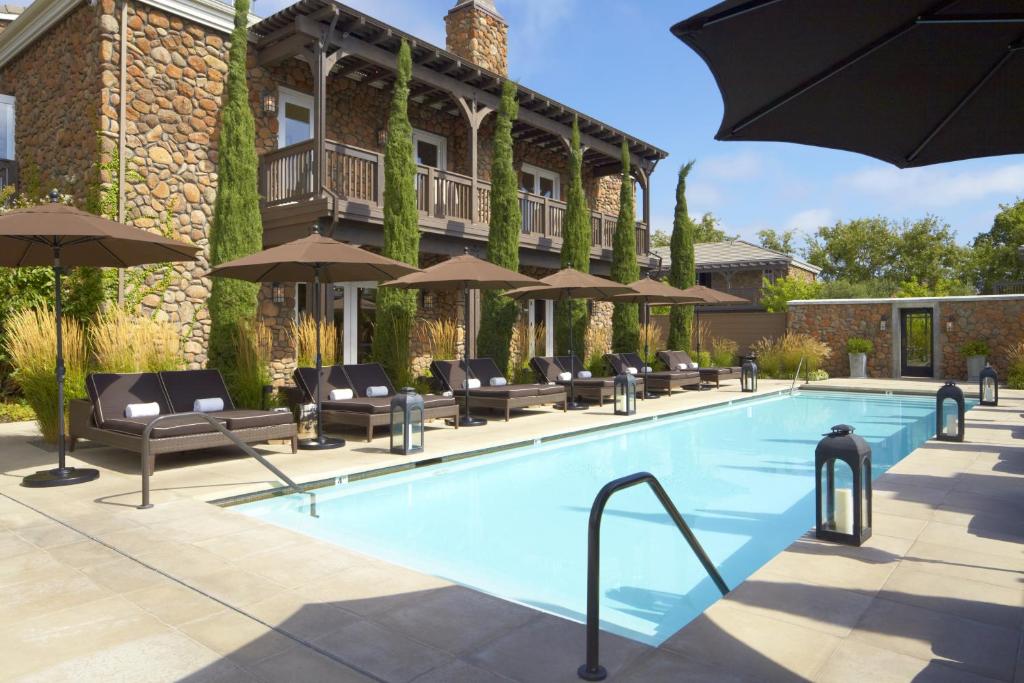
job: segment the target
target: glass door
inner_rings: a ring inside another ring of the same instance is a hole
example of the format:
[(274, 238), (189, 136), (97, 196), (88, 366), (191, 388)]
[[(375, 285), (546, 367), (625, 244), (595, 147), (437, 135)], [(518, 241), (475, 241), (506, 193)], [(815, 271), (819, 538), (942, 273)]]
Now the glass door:
[(900, 318), (901, 326), (901, 375), (915, 377), (933, 377), (933, 358), (932, 309), (902, 309)]

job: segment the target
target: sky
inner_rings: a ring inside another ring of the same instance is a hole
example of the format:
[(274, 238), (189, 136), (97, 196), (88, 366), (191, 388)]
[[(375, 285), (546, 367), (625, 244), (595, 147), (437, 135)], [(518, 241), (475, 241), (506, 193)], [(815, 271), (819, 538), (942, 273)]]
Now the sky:
[[(714, 141), (722, 113), (721, 97), (704, 61), (669, 33), (670, 25), (714, 4), (709, 0), (495, 0), (510, 27), (510, 76), (520, 83), (669, 152), (670, 156), (660, 163), (652, 179), (652, 221), (654, 230), (671, 231), (676, 177), (680, 165), (691, 159), (697, 160), (688, 182), (689, 211), (695, 218), (712, 211), (728, 234), (755, 241), (758, 229), (795, 229), (803, 235), (834, 221), (877, 216), (912, 220), (932, 213), (952, 226), (960, 243), (968, 243), (980, 232), (988, 231), (1000, 205), (1024, 195), (1024, 158), (1013, 156), (964, 161), (902, 171), (883, 162), (852, 153), (781, 143)], [(411, 34), (444, 47), (444, 17), (455, 0), (348, 0), (347, 4)], [(263, 17), (290, 4), (293, 0), (257, 0), (254, 12)]]

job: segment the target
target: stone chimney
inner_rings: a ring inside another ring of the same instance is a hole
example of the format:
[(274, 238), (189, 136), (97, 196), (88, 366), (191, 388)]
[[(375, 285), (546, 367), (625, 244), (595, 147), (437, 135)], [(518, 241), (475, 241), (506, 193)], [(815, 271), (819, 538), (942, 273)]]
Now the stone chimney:
[(508, 76), (508, 25), (496, 9), (493, 0), (457, 0), (455, 7), (445, 16), (446, 32), (446, 46), (449, 51), (484, 68), (503, 76)]

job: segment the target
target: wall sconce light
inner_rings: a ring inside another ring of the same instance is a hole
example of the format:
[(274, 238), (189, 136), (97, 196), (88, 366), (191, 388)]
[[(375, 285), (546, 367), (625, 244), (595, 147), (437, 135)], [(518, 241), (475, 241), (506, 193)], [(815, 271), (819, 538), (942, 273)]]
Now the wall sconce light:
[(382, 149), (386, 146), (388, 139), (388, 133), (387, 128), (383, 127), (376, 130), (376, 136), (378, 147)]
[(888, 326), (888, 316), (883, 315), (880, 320), (879, 327), (880, 331), (886, 331)]
[(280, 283), (274, 282), (272, 285), (271, 297), (274, 304), (283, 304), (285, 300), (285, 295), (284, 286)]
[(264, 114), (271, 115), (276, 114), (278, 105), (277, 96), (275, 92), (269, 90), (262, 93), (261, 98), (261, 105)]
[(421, 291), (421, 298), (420, 307), (423, 312), (432, 312), (434, 308), (434, 296), (433, 292)]
[(948, 333), (952, 333), (954, 325), (952, 317), (946, 319), (945, 324), (945, 331)]

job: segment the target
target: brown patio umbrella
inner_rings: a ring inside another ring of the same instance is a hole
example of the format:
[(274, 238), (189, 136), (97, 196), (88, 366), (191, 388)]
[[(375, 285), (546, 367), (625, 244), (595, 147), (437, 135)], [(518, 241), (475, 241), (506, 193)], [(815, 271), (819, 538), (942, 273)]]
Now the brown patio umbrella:
[(699, 307), (702, 305), (714, 305), (750, 303), (749, 300), (700, 285), (695, 285), (680, 291), (685, 295), (694, 297), (700, 301), (695, 304), (694, 310), (695, 316), (695, 327), (698, 327), (697, 340), (697, 352), (700, 353), (699, 314)]
[[(383, 283), (382, 287), (444, 291), (463, 290), (466, 340), (463, 353), (464, 375), (469, 378), (468, 356), (470, 289), (500, 290), (539, 285), (539, 281), (535, 279), (470, 255), (467, 248), (465, 254), (454, 257), (418, 272), (401, 277), (391, 282)], [(459, 419), (459, 426), (477, 426), (486, 424), (486, 419), (472, 417), (470, 413), (470, 392), (467, 385), (464, 396), (464, 413)]]
[[(649, 337), (648, 333), (650, 309), (651, 304), (664, 305), (696, 304), (702, 302), (700, 298), (688, 295), (683, 291), (664, 282), (650, 278), (643, 278), (629, 284), (635, 293), (622, 294), (612, 297), (612, 301), (636, 303), (643, 305), (644, 317), (644, 358), (646, 364), (649, 355)], [(647, 375), (650, 365), (644, 364), (645, 387), (644, 398), (658, 398), (658, 395), (647, 391)]]
[(55, 286), (56, 352), (58, 467), (26, 476), (21, 484), (28, 487), (47, 487), (84, 483), (95, 479), (100, 475), (96, 469), (67, 467), (64, 427), (64, 383), (65, 371), (62, 343), (62, 306), (61, 277), (66, 268), (75, 266), (124, 267), (170, 261), (194, 260), (199, 248), (102, 218), (59, 203), (59, 194), (55, 190), (50, 193), (51, 203), (14, 210), (0, 216), (0, 267), (52, 266), (54, 272)]
[[(419, 272), (415, 267), (321, 235), (318, 226), (314, 226), (310, 235), (254, 254), (221, 264), (210, 271), (209, 276), (231, 278), (254, 282), (312, 282), (314, 286), (316, 327), (316, 371), (319, 379), (322, 369), (320, 311), (320, 284), (326, 282), (381, 281)], [(321, 450), (343, 446), (345, 440), (323, 436), (320, 381), (318, 380), (316, 391), (317, 418), (316, 437), (299, 441), (299, 448), (307, 450)]]
[[(617, 295), (636, 293), (631, 287), (570, 268), (566, 268), (540, 280), (544, 287), (525, 287), (505, 293), (510, 297), (520, 299), (540, 299), (561, 301), (579, 299), (610, 300)], [(570, 372), (570, 390), (566, 406), (567, 410), (585, 410), (587, 405), (575, 401), (574, 386), (575, 372)], [(569, 339), (571, 348), (573, 336), (573, 319), (569, 315), (570, 330)], [(571, 357), (574, 352), (570, 347), (568, 351)]]

